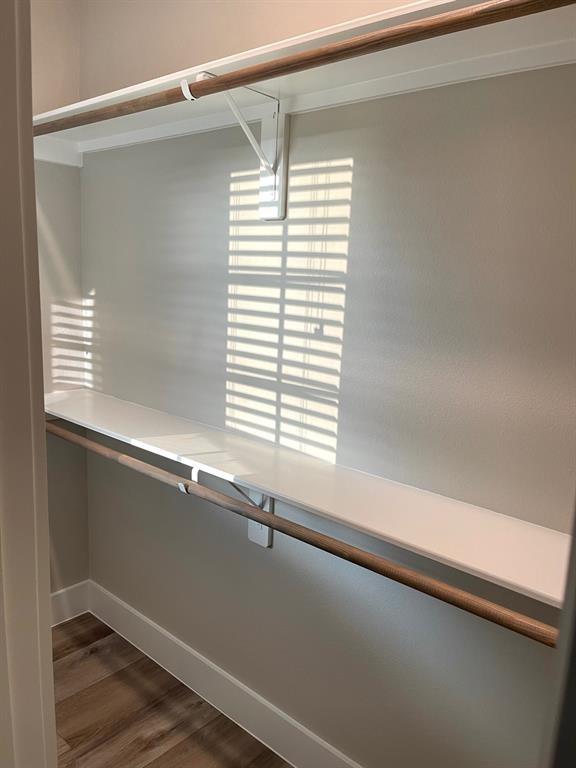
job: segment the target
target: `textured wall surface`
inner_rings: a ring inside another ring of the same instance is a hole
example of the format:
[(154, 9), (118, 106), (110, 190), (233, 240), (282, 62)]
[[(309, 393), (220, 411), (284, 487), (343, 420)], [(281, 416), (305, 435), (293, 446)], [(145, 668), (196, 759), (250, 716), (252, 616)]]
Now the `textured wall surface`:
[[(245, 214), (253, 217), (255, 158), (240, 131), (233, 129), (88, 156), (83, 173), (83, 290), (94, 298), (95, 374), (103, 391), (221, 427), (242, 420), (230, 397), (236, 385), (257, 387), (256, 395), (244, 394), (245, 421), (262, 415), (261, 431), (284, 442), (294, 437), (284, 406), (299, 388), (331, 404), (330, 420), (320, 421), (320, 407), (299, 406), (310, 428), (299, 433), (300, 445), (335, 455), (338, 462), (562, 530), (569, 530), (573, 502), (575, 334), (574, 284), (576, 223), (573, 214), (576, 110), (565, 95), (574, 82), (574, 68), (560, 68), (439, 89), (295, 118), (292, 128), (289, 220), (281, 224), (233, 218)], [(284, 397), (274, 412), (260, 413), (257, 401), (267, 390)], [(238, 320), (255, 330), (256, 337), (238, 336)], [(262, 335), (270, 321), (277, 336)]]
[[(291, 148), (290, 216), (284, 225), (252, 222), (254, 158), (239, 130), (228, 130), (86, 157), (82, 188), (83, 286), (94, 303), (94, 380), (103, 391), (220, 426), (230, 420), (230, 384), (248, 382), (283, 396), (316, 387), (318, 402), (335, 404), (337, 443), (323, 443), (343, 462), (566, 531), (573, 499), (574, 267), (574, 104), (564, 97), (574, 83), (574, 67), (477, 82), (299, 117), (294, 121)], [(427, 765), (433, 768), (536, 768), (554, 669), (553, 652), (277, 535), (272, 551), (248, 543), (245, 523), (90, 456), (88, 466), (91, 577), (210, 658), (366, 767)], [(243, 353), (233, 332), (243, 301), (245, 325), (259, 329), (262, 318), (282, 317), (281, 344), (252, 340)], [(303, 315), (316, 326), (315, 341), (330, 343), (331, 364), (299, 353), (287, 320), (299, 322)], [(286, 437), (289, 421), (280, 409), (272, 415), (273, 426), (256, 421), (256, 397), (247, 422)], [(321, 428), (311, 420), (299, 436), (304, 449), (318, 446)], [(309, 522), (305, 514), (283, 506), (278, 513)], [(340, 536), (343, 532), (323, 521), (312, 522)], [(356, 544), (387, 549), (353, 534)]]

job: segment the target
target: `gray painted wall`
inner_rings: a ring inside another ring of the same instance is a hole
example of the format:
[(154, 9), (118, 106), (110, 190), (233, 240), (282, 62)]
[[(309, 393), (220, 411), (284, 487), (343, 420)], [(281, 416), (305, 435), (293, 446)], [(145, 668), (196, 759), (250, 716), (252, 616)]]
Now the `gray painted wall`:
[[(81, 275), (80, 200), (81, 190), (80, 169), (36, 161), (35, 170), (37, 205), (45, 392), (79, 386), (83, 380), (87, 340), (80, 335), (87, 318), (82, 296)], [(51, 566), (52, 592), (88, 578), (88, 546), (86, 460), (84, 451), (51, 437), (48, 441), (48, 479), (51, 546)]]
[[(576, 220), (574, 216), (576, 104), (565, 97), (575, 83), (573, 66), (471, 83), (300, 116), (293, 120), (291, 150), (291, 214), (285, 225), (256, 223), (248, 235), (229, 234), (229, 214), (242, 208), (228, 194), (232, 174), (256, 169), (255, 158), (240, 130), (232, 129), (87, 156), (83, 175), (83, 276), (85, 292), (94, 293), (98, 378), (102, 391), (218, 426), (226, 425), (226, 384), (242, 377), (226, 359), (229, 289), (284, 291), (278, 302), (287, 313), (307, 310), (288, 308), (290, 286), (284, 273), (267, 281), (230, 272), (230, 253), (274, 260), (338, 254), (320, 267), (335, 270), (335, 261), (347, 259), (347, 272), (336, 273), (336, 287), (344, 301), (342, 348), (330, 347), (341, 359), (338, 405), (337, 462), (565, 531), (570, 530), (574, 488), (575, 307), (574, 302)], [(350, 197), (351, 217), (334, 220), (350, 234), (325, 234), (333, 221), (329, 213), (302, 236), (302, 194), (309, 202), (327, 192), (338, 200)], [(263, 385), (286, 393), (291, 385), (286, 377)], [(327, 184), (324, 163), (337, 160), (336, 177)], [(286, 351), (260, 349), (287, 362)], [(303, 299), (314, 306), (311, 290)], [(328, 271), (318, 281), (328, 284)]]
[[(347, 260), (346, 272), (334, 280), (346, 300), (341, 370), (333, 400), (338, 407), (338, 461), (567, 531), (573, 502), (574, 262), (575, 104), (565, 96), (574, 87), (574, 66), (478, 82), (302, 116), (294, 120), (291, 145), (292, 181), (313, 175), (307, 187), (292, 188), (292, 213), (286, 225), (260, 225), (244, 239), (229, 227), (231, 173), (255, 170), (255, 160), (240, 131), (228, 130), (88, 156), (82, 175), (82, 275), (84, 296), (94, 298), (93, 380), (102, 391), (221, 426), (226, 420), (226, 381), (242, 379), (226, 362), (228, 286), (254, 282), (230, 273), (230, 253), (238, 254), (238, 243), (267, 241), (266, 251), (249, 244), (242, 253), (286, 259), (331, 241)], [(272, 551), (248, 543), (245, 523), (93, 457), (88, 458), (90, 576), (368, 768), (429, 766), (433, 768), (535, 768), (555, 667), (554, 652), (277, 535)], [(350, 217), (336, 235), (323, 226), (305, 235), (294, 229), (296, 204), (316, 205), (326, 189), (323, 162), (351, 160), (336, 166), (329, 193), (337, 202), (350, 195)], [(390, 549), (350, 533), (349, 540), (385, 553)], [(306, 522), (310, 517), (283, 506), (278, 513)], [(342, 530), (323, 521), (312, 522), (341, 536)], [(442, 571), (453, 583), (467, 583), (467, 579)], [(286, 380), (268, 384), (285, 393)], [(280, 273), (277, 283), (286, 292), (286, 276)]]
[(52, 593), (86, 580), (89, 576), (88, 521), (87, 514), (87, 482), (86, 477), (87, 467), (85, 451), (62, 441), (52, 436), (48, 436), (48, 480), (50, 536), (51, 582)]
[(37, 200), (38, 238), (41, 290), (42, 327), (44, 358), (44, 389), (48, 391), (77, 387), (83, 383), (82, 362), (80, 355), (84, 350), (81, 337), (82, 325), (81, 235), (80, 231), (81, 215), (80, 199), (81, 195), (81, 177), (79, 168), (35, 161), (35, 177)]
[[(538, 768), (538, 753), (555, 672), (554, 651), (279, 535), (269, 551), (248, 542), (246, 522), (214, 507), (192, 500), (90, 454), (88, 464), (91, 578), (202, 653), (284, 711), (367, 768)], [(347, 536), (343, 530), (283, 505), (277, 505), (277, 513), (389, 556), (391, 551), (360, 536)], [(453, 574), (440, 573), (454, 583), (462, 584)], [(399, 558), (412, 565), (413, 558)]]

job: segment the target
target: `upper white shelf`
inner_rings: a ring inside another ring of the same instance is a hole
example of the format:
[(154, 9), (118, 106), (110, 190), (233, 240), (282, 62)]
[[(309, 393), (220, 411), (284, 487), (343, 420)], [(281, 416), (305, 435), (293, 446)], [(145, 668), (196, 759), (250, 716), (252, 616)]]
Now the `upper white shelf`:
[[(525, 70), (576, 62), (576, 5), (553, 10), (351, 59), (259, 83), (259, 89), (279, 99), (284, 113), (297, 113), (404, 92)], [(101, 150), (234, 125), (235, 120), (228, 108), (224, 94), (216, 94), (191, 102), (184, 102), (35, 138), (35, 154), (38, 159), (81, 165), (83, 153)], [(189, 69), (36, 116), (35, 124), (97, 108), (178, 86), (183, 77), (193, 81), (199, 72), (219, 74), (339, 40), (394, 25), (418, 16), (433, 14), (474, 3), (422, 0), (416, 3), (404, 4), (383, 14), (223, 59), (204, 63)], [(259, 120), (270, 108), (270, 102), (253, 90), (242, 87), (234, 92), (235, 98), (248, 120)]]
[(78, 389), (46, 395), (47, 413), (153, 453), (268, 495), (398, 546), (554, 606), (562, 605), (571, 536), (469, 504), (361, 472), (330, 464), (291, 450), (255, 440), (90, 390)]

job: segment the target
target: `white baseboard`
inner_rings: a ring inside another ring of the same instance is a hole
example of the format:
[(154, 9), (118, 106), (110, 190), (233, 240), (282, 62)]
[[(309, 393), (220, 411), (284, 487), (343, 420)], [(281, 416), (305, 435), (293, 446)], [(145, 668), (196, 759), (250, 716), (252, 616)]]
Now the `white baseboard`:
[(53, 593), (51, 597), (52, 625), (55, 626), (88, 611), (88, 607), (90, 582), (86, 580)]
[(220, 711), (297, 768), (363, 768), (358, 764), (198, 652), (120, 599), (91, 580), (54, 594), (52, 598), (54, 624), (86, 611), (91, 612)]

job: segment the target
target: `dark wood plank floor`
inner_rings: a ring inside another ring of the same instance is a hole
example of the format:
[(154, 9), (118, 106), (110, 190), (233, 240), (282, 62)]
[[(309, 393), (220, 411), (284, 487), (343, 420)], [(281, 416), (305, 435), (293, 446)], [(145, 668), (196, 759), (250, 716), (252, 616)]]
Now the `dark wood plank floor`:
[(206, 768), (291, 768), (286, 763), (89, 613), (53, 628), (53, 647), (59, 768)]

